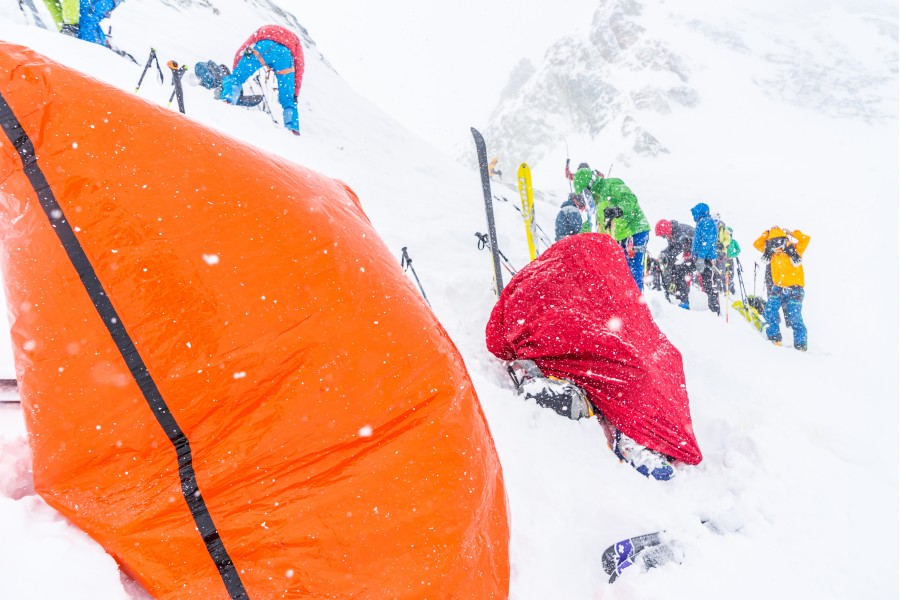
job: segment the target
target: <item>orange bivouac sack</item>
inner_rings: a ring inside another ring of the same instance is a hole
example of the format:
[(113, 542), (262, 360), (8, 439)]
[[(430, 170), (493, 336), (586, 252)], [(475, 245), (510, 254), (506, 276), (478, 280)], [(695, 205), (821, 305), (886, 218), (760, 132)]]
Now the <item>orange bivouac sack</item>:
[(0, 42), (0, 229), (16, 366), (33, 457), (35, 488), (48, 503), (96, 540), (157, 598), (503, 598), (509, 587), (509, 525), (500, 464), (475, 392), (458, 352), (369, 223), (353, 193), (345, 185), (261, 151), (16, 46)]

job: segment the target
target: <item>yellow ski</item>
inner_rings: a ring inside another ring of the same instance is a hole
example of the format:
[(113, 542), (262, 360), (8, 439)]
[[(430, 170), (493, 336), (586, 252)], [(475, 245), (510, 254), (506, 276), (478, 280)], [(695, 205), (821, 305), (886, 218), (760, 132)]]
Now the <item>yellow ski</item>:
[(518, 185), (522, 206), (522, 213), (524, 220), (530, 256), (530, 260), (534, 260), (537, 256), (534, 240), (536, 226), (535, 219), (531, 173), (529, 167), (526, 163), (522, 163), (518, 170)]

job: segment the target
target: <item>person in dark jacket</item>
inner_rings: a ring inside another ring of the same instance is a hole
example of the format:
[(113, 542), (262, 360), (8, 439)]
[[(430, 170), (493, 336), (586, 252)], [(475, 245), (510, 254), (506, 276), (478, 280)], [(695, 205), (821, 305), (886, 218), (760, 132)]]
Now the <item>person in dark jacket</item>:
[(710, 210), (708, 205), (704, 203), (698, 203), (691, 210), (696, 226), (691, 251), (694, 262), (694, 269), (700, 276), (701, 289), (707, 294), (709, 309), (717, 315), (721, 314), (720, 309), (718, 293), (715, 283), (715, 264), (717, 257), (718, 230), (716, 222), (710, 215)]
[(680, 308), (689, 309), (689, 299), (690, 279), (692, 271), (691, 258), (691, 251), (694, 235), (694, 227), (676, 221), (660, 220), (655, 227), (656, 235), (667, 240), (667, 247), (660, 252), (659, 261), (662, 273), (662, 283), (666, 298), (671, 294), (678, 299)]
[(296, 135), (299, 135), (299, 125), (297, 101), (304, 71), (304, 57), (300, 40), (293, 32), (276, 25), (265, 25), (257, 30), (239, 49), (235, 55), (232, 73), (223, 79), (219, 98), (235, 105), (240, 97), (243, 83), (261, 68), (269, 68), (274, 71), (278, 87), (279, 101), (282, 107), (284, 126)]
[(579, 233), (583, 224), (581, 212), (585, 208), (583, 198), (579, 195), (574, 193), (570, 193), (566, 201), (564, 201), (556, 218), (555, 229), (555, 241), (559, 241), (565, 237)]

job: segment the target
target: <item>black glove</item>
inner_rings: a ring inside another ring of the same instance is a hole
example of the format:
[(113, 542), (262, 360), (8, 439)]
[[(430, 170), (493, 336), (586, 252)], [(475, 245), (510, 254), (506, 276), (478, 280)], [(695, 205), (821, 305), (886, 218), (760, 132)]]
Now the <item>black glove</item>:
[(621, 207), (615, 206), (604, 208), (604, 218), (608, 219), (612, 219), (622, 217), (624, 213)]
[(794, 266), (799, 266), (802, 260), (796, 249), (794, 245), (788, 245), (785, 250), (785, 252), (792, 262)]

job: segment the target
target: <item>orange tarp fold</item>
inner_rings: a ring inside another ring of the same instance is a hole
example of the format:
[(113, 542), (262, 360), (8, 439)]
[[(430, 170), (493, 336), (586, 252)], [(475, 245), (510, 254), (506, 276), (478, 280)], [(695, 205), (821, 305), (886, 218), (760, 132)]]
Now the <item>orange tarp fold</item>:
[(35, 488), (48, 503), (98, 542), (157, 598), (503, 598), (509, 586), (509, 524), (500, 464), (484, 417), (459, 353), (366, 218), (354, 193), (340, 182), (264, 152), (16, 46), (0, 42), (0, 236), (15, 359), (34, 464)]

